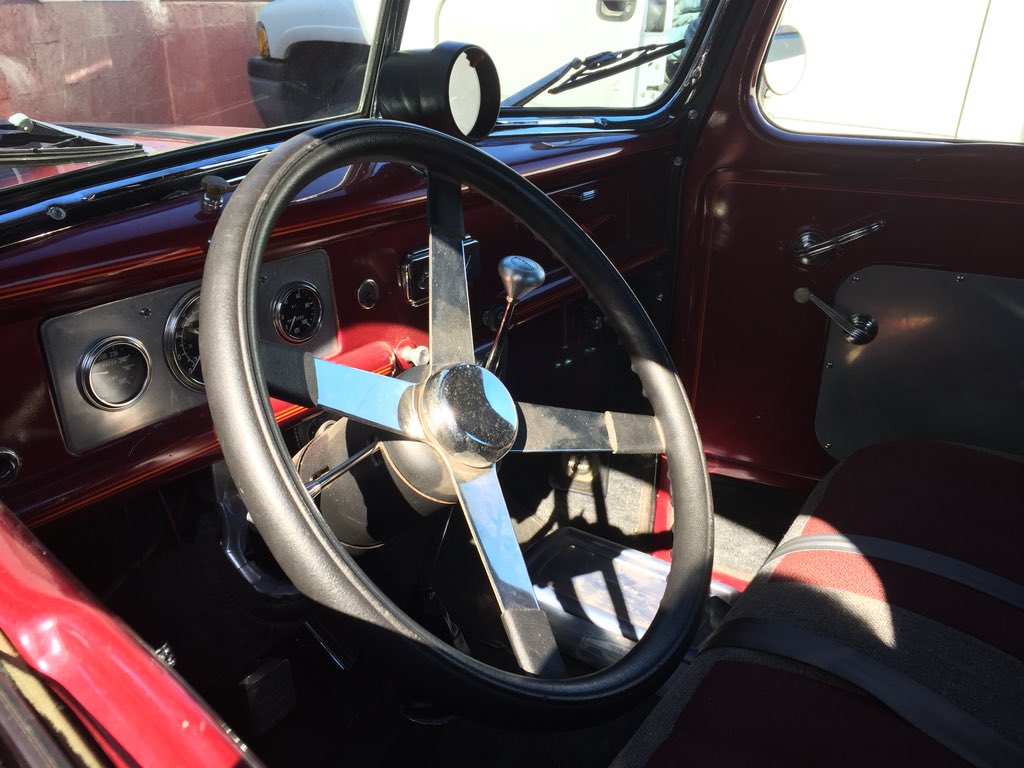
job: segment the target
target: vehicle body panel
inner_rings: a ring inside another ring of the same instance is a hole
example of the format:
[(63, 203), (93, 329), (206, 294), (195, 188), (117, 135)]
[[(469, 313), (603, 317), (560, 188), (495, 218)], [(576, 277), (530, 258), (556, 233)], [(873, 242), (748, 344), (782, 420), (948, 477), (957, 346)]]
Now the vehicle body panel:
[(84, 593), (82, 588), (16, 519), (6, 507), (0, 503), (0, 625), (24, 661), (53, 686), (115, 763), (143, 765), (167, 764), (168, 760), (184, 765), (233, 766), (245, 762), (245, 755), (221, 724), (194, 695), (131, 631)]
[(275, 0), (261, 8), (259, 19), (266, 31), (270, 58), (285, 59), (295, 44), (314, 40), (368, 46), (374, 34), (380, 10), (380, 0), (355, 0), (349, 3), (340, 3), (329, 0)]
[[(677, 312), (672, 349), (681, 371), (692, 371), (692, 396), (706, 449), (719, 471), (791, 487), (808, 488), (834, 464), (815, 434), (815, 414), (829, 323), (819, 311), (793, 301), (794, 289), (808, 286), (828, 303), (847, 276), (871, 264), (895, 264), (1021, 278), (1024, 270), (1017, 255), (1018, 223), (1024, 201), (1019, 182), (1024, 172), (1024, 147), (1011, 145), (804, 136), (778, 130), (761, 116), (756, 101), (759, 67), (781, 3), (757, 5), (733, 57), (689, 167), (681, 219), (683, 236), (677, 297), (692, 297), (691, 313)], [(802, 269), (791, 256), (795, 240), (809, 228), (832, 237), (881, 218), (887, 220), (883, 230), (847, 245), (819, 269)]]

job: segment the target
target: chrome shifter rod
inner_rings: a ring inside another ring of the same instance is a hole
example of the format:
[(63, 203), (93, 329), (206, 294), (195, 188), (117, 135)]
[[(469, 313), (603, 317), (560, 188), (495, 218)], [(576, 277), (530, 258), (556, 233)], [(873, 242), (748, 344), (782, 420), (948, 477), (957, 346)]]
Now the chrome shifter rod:
[(543, 268), (536, 262), (524, 256), (510, 255), (501, 260), (498, 266), (498, 273), (506, 291), (506, 305), (493, 343), (487, 357), (484, 367), (494, 373), (499, 356), (515, 307), (520, 300), (543, 284), (546, 276)]

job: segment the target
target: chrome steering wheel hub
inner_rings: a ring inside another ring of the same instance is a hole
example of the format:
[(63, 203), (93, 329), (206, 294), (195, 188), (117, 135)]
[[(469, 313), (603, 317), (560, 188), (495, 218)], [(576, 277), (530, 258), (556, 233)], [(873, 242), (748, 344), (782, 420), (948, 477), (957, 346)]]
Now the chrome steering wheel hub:
[(450, 460), (475, 468), (483, 469), (496, 463), (506, 455), (514, 443), (518, 430), (518, 415), (514, 401), (504, 385), (493, 373), (478, 365), (460, 363), (435, 370), (424, 383), (420, 400), (420, 410), (422, 425), (430, 440)]

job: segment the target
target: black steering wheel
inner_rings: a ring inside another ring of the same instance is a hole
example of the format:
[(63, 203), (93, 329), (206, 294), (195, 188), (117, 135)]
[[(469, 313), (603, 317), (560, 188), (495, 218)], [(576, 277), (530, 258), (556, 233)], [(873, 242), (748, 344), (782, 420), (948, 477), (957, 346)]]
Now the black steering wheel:
[[(396, 122), (366, 120), (322, 125), (283, 143), (258, 164), (236, 189), (219, 220), (206, 263), (201, 293), (202, 349), (209, 404), (226, 462), (255, 525), (287, 575), (305, 595), (352, 618), (397, 649), (395, 661), (441, 681), (448, 692), (480, 706), (537, 714), (609, 710), (658, 684), (680, 661), (702, 616), (710, 577), (712, 528), (708, 475), (691, 408), (665, 347), (634, 294), (605, 255), (547, 196), (507, 166), (472, 146), (431, 130)], [(430, 242), (429, 295), (430, 364), (416, 380), (386, 377), (335, 364), (258, 340), (254, 305), (261, 258), (276, 220), (301, 188), (330, 170), (369, 160), (395, 162), (427, 169)], [(658, 614), (641, 641), (622, 660), (602, 671), (567, 678), (545, 614), (540, 610), (505, 506), (495, 465), (509, 451), (569, 451), (666, 454), (673, 493), (675, 517), (671, 572)], [(498, 669), (463, 654), (424, 629), (372, 583), (331, 532), (294, 469), (268, 401), (268, 392), (294, 402), (324, 408), (433, 450), (442, 484), (463, 507), (521, 673)], [(462, 182), (514, 215), (566, 265), (613, 325), (656, 415), (600, 414), (514, 402), (500, 380), (476, 362), (463, 254)]]

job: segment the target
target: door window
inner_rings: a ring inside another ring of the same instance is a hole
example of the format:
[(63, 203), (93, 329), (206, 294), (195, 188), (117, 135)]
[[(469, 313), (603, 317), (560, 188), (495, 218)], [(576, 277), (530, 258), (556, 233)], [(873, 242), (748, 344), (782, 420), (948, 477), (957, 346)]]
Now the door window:
[(859, 136), (1017, 142), (1024, 140), (1024, 99), (1019, 98), (1024, 65), (1024, 52), (1019, 33), (1024, 27), (1024, 3), (1014, 0), (789, 0), (783, 11), (759, 79), (758, 102), (767, 119), (780, 128), (794, 132)]

